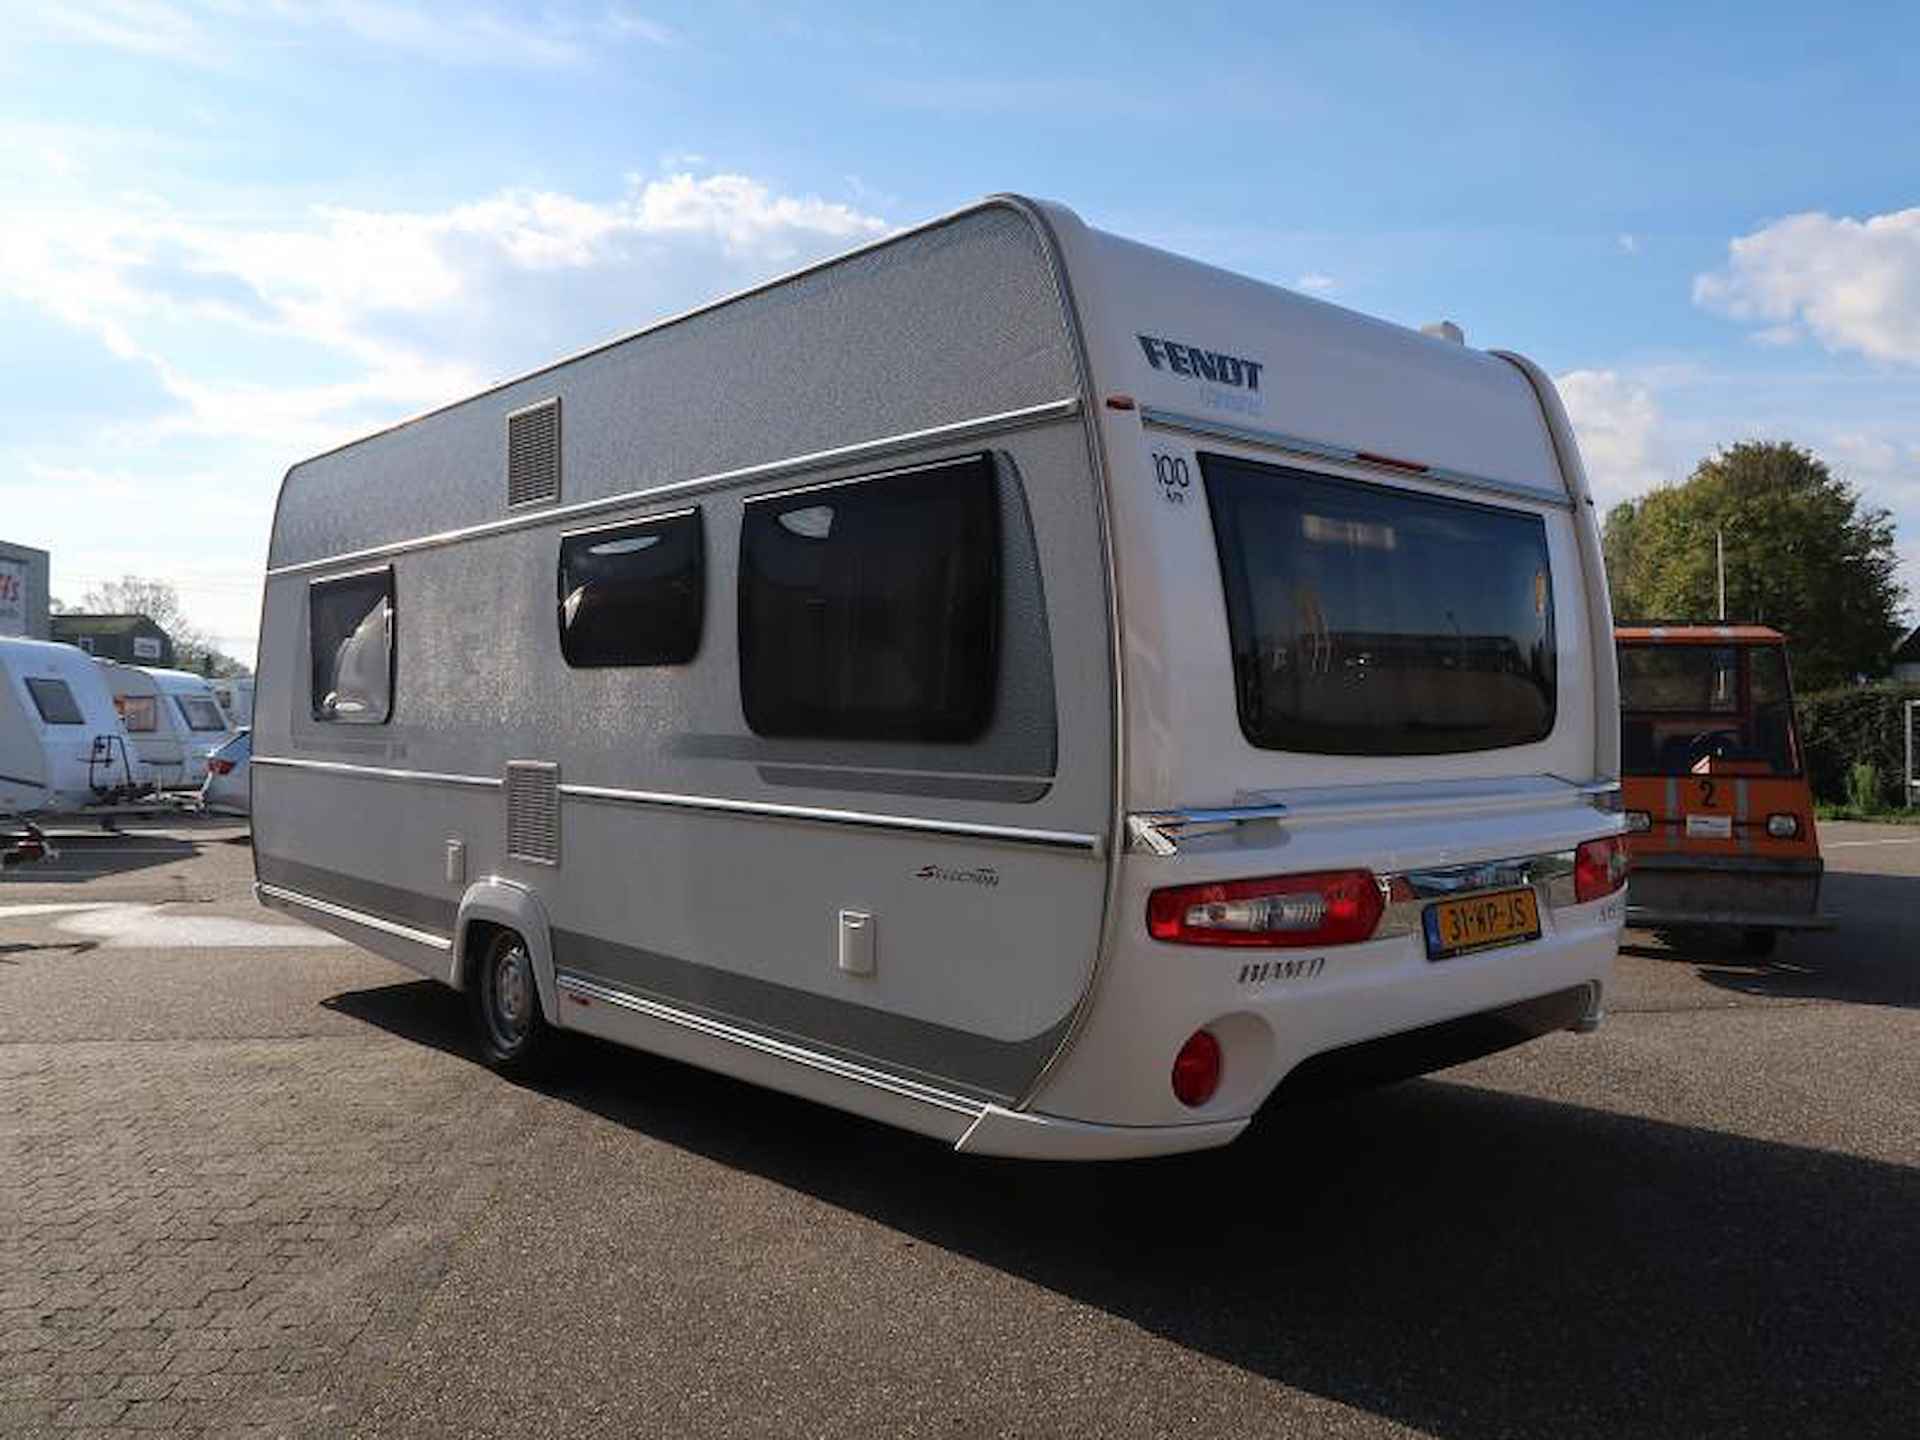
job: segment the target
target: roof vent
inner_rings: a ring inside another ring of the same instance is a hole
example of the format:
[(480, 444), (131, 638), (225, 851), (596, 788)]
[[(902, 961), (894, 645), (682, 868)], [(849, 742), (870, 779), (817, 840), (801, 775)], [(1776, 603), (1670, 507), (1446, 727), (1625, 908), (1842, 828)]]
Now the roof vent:
[(558, 500), (560, 492), (561, 464), (560, 401), (556, 397), (508, 414), (507, 419), (507, 503), (510, 508)]
[(1465, 341), (1464, 331), (1452, 321), (1444, 319), (1421, 326), (1421, 333), (1428, 336), (1450, 342), (1457, 345), (1464, 345)]

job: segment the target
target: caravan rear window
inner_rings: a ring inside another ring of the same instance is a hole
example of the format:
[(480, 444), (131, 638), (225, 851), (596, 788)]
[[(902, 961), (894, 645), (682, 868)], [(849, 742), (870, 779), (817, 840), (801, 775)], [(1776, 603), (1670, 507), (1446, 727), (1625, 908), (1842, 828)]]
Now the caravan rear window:
[(1556, 708), (1554, 613), (1545, 525), (1537, 515), (1204, 454), (1201, 461), (1224, 585), (1240, 725), (1249, 741), (1260, 748), (1340, 755), (1419, 755), (1476, 751), (1540, 741), (1551, 732)]
[(386, 722), (391, 715), (393, 662), (393, 571), (389, 568), (313, 583), (309, 590), (309, 618), (311, 669), (311, 714), (315, 720), (373, 725)]
[(127, 730), (133, 733), (151, 733), (158, 729), (158, 713), (155, 695), (127, 695), (115, 697), (114, 703)]
[(43, 722), (53, 725), (84, 725), (84, 717), (66, 682), (57, 678), (29, 677), (25, 682)]
[(995, 695), (999, 598), (998, 507), (992, 458), (984, 454), (886, 475), (751, 500), (744, 509), (739, 584), (740, 673), (745, 717), (755, 733), (768, 736), (965, 742), (978, 737), (991, 718)]

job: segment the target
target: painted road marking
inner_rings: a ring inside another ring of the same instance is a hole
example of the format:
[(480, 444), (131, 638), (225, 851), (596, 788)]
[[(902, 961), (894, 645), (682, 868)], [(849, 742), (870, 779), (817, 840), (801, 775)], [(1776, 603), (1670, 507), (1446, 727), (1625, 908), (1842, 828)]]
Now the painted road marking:
[(1920, 843), (1920, 835), (1888, 839), (1861, 840), (1845, 841), (1826, 841), (1822, 843), (1822, 849), (1847, 848), (1869, 846), (1881, 846)]
[(124, 902), (68, 902), (0, 906), (0, 921), (33, 916), (58, 915), (52, 926), (58, 930), (92, 940), (104, 948), (170, 949), (175, 948), (253, 948), (342, 946), (349, 943), (331, 934), (294, 923), (269, 922), (168, 910), (159, 905)]

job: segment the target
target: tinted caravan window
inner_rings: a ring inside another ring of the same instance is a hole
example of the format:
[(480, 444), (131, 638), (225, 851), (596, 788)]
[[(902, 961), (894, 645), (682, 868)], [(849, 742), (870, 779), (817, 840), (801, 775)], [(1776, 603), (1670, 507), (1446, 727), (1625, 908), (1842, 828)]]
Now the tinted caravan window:
[(1556, 701), (1554, 618), (1545, 526), (1537, 515), (1215, 456), (1200, 457), (1225, 590), (1240, 723), (1248, 741), (1261, 748), (1342, 755), (1416, 755), (1475, 751), (1539, 741), (1553, 729)]
[(367, 724), (384, 723), (391, 714), (393, 658), (393, 574), (387, 569), (313, 583), (309, 590), (309, 613), (311, 668), (311, 713), (315, 720)]
[(979, 736), (991, 717), (995, 693), (999, 598), (998, 511), (992, 459), (984, 454), (892, 474), (752, 500), (744, 508), (739, 589), (741, 681), (746, 721), (761, 735), (963, 742)]
[(84, 717), (67, 684), (63, 680), (51, 678), (27, 678), (25, 682), (43, 722), (54, 725), (79, 725), (84, 723)]
[(185, 722), (191, 730), (203, 732), (223, 731), (227, 728), (224, 717), (214, 701), (204, 696), (175, 696), (176, 704)]
[(156, 703), (157, 697), (152, 695), (129, 695), (115, 697), (115, 705), (127, 730), (133, 733), (151, 733), (158, 730), (158, 709)]
[(682, 665), (692, 660), (699, 646), (703, 605), (703, 544), (700, 511), (691, 511), (561, 537), (558, 580), (560, 637), (564, 659), (572, 667)]

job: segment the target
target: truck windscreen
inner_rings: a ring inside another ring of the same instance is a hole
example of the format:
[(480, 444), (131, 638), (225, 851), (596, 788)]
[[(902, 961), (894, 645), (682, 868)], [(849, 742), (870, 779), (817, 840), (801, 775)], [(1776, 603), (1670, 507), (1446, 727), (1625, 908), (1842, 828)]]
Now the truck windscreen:
[(1784, 776), (1799, 774), (1800, 766), (1784, 649), (1778, 645), (1624, 644), (1618, 647), (1622, 716), (1622, 768), (1629, 775), (1677, 775), (1697, 773), (1710, 764), (1749, 768), (1755, 773)]

